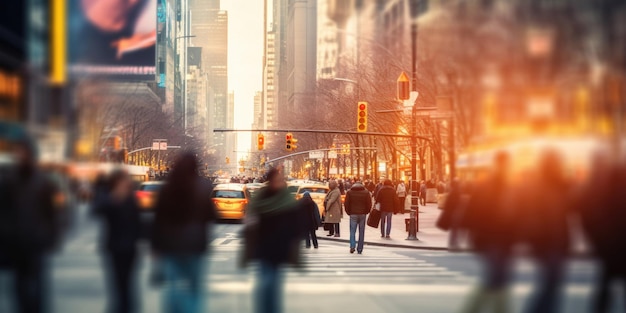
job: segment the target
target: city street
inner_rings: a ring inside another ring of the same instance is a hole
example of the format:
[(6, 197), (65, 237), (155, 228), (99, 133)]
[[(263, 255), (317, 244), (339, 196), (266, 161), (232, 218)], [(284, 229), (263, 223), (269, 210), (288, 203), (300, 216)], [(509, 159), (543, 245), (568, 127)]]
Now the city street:
[[(304, 250), (306, 267), (302, 270), (288, 270), (285, 297), (286, 312), (350, 312), (453, 312), (458, 310), (480, 274), (476, 258), (472, 254), (383, 247), (366, 246), (363, 255), (348, 254), (348, 245), (340, 242), (321, 240), (319, 249)], [(52, 264), (52, 301), (55, 312), (101, 312), (105, 310), (106, 292), (101, 256), (97, 251), (98, 224), (84, 213), (87, 208), (83, 207), (83, 212), (77, 217), (78, 227), (67, 239), (63, 251), (54, 257)], [(239, 224), (221, 223), (214, 226), (210, 253), (205, 257), (208, 270), (206, 274), (207, 312), (251, 312), (252, 291), (254, 284), (253, 270), (241, 270), (237, 268), (237, 257), (242, 245), (237, 235), (243, 226)], [(590, 261), (576, 260), (569, 263), (565, 306), (563, 312), (586, 312), (595, 267)], [(150, 257), (143, 253), (139, 278), (142, 312), (160, 312), (159, 290), (149, 285)], [(535, 271), (530, 261), (520, 261), (515, 265), (516, 277), (512, 292), (516, 312), (530, 293)], [(7, 290), (7, 278), (3, 276), (3, 290)], [(348, 235), (347, 230), (342, 233), (344, 237)]]

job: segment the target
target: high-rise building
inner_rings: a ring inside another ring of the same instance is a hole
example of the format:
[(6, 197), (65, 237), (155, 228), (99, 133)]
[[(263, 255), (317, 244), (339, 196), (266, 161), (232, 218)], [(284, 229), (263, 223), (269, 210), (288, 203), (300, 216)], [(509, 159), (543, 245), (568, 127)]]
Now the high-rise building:
[[(264, 129), (263, 122), (263, 106), (262, 108), (263, 100), (263, 91), (257, 91), (254, 96), (253, 109), (253, 118), (252, 129)], [(251, 151), (255, 151), (257, 148), (257, 132), (251, 132)]]
[(286, 19), (279, 21), (284, 27), (284, 43), (285, 53), (281, 60), (279, 71), (280, 79), (279, 83), (281, 96), (279, 100), (279, 111), (282, 115), (277, 118), (282, 125), (289, 126), (290, 122), (300, 120), (311, 109), (315, 109), (315, 102), (317, 55), (317, 0), (288, 0)]
[[(222, 150), (225, 156), (234, 161), (237, 160), (237, 133), (223, 133), (224, 139), (224, 149)], [(227, 97), (226, 118), (225, 117), (226, 122), (224, 128), (232, 129), (234, 126), (234, 112), (235, 100), (234, 91), (229, 91)], [(232, 167), (238, 163), (234, 162), (226, 166), (226, 170), (233, 174), (237, 173), (237, 167)]]
[[(220, 0), (188, 0), (191, 13), (190, 35), (195, 36), (189, 39), (193, 46), (202, 48), (202, 70), (207, 75), (208, 83), (212, 90), (212, 113), (211, 120), (213, 128), (232, 128), (234, 117), (229, 111), (233, 106), (229, 103), (228, 86), (228, 12), (220, 9)], [(235, 149), (226, 149), (228, 136), (224, 133), (213, 133), (212, 144), (215, 148), (218, 160), (224, 159), (227, 153)]]
[(329, 9), (329, 0), (319, 0), (317, 13), (318, 17), (317, 24), (317, 80), (324, 79), (331, 79), (337, 77), (336, 69), (338, 60), (339, 44), (337, 40), (339, 37), (337, 23), (330, 18), (328, 13)]

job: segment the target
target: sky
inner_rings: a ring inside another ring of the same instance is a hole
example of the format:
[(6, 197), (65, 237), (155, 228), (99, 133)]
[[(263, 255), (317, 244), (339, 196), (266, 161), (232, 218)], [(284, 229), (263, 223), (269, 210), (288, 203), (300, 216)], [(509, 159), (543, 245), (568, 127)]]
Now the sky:
[[(229, 24), (228, 45), (228, 79), (229, 89), (234, 91), (235, 107), (235, 118), (234, 122), (235, 128), (244, 129), (250, 129), (252, 122), (254, 92), (262, 90), (262, 67), (263, 45), (263, 0), (221, 0), (221, 9), (228, 11)], [(251, 133), (238, 133), (238, 151), (249, 151), (251, 142)], [(238, 159), (247, 154), (239, 153)]]

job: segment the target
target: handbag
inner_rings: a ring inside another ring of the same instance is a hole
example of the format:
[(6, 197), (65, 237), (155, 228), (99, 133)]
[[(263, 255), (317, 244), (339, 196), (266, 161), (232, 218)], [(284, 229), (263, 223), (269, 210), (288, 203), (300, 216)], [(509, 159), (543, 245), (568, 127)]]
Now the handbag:
[(323, 228), (325, 231), (329, 231), (333, 229), (333, 224), (329, 223), (323, 223)]
[(378, 228), (380, 221), (381, 217), (381, 213), (379, 209), (375, 206), (368, 216), (367, 221), (367, 225), (374, 228)]

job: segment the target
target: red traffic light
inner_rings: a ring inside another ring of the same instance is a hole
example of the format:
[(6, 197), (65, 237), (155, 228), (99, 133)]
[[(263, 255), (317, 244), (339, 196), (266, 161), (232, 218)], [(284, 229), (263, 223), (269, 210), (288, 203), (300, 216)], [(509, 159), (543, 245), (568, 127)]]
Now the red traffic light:
[(366, 132), (367, 130), (367, 102), (358, 102), (358, 107), (357, 105), (358, 110), (357, 115), (357, 131), (360, 132)]
[[(363, 111), (364, 110), (366, 109), (366, 105), (364, 103), (360, 103), (359, 106), (359, 110)], [(363, 113), (363, 114), (366, 112), (360, 112), (360, 114)]]

